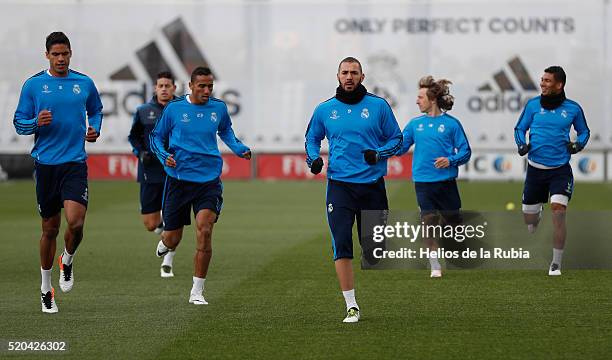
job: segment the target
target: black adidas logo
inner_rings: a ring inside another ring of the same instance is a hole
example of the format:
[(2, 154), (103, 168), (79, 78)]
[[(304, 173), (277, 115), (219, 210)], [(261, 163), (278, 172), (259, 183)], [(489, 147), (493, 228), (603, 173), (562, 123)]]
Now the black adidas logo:
[(177, 81), (177, 96), (185, 93), (191, 72), (198, 66), (204, 66), (210, 68), (215, 80), (215, 87), (214, 96), (224, 101), (228, 107), (228, 111), (231, 116), (237, 115), (241, 112), (240, 93), (238, 89), (229, 87), (227, 83), (219, 82), (218, 74), (211, 65), (200, 48), (183, 20), (179, 17), (166, 25), (161, 29), (161, 35), (150, 41), (135, 52), (137, 62), (123, 66), (108, 77), (113, 81), (122, 81), (121, 86), (99, 92), (103, 99), (105, 116), (132, 116), (137, 106), (147, 101), (152, 95), (152, 89), (148, 84), (154, 83), (159, 72), (171, 70)]
[[(191, 34), (183, 21), (180, 17), (162, 28), (162, 34), (171, 46), (174, 52), (178, 58), (185, 72), (189, 75), (198, 66), (204, 66), (210, 68), (215, 79), (219, 79), (215, 73)], [(168, 60), (164, 58), (159, 46), (154, 39), (136, 51), (136, 55), (149, 78), (147, 82), (155, 80), (159, 72), (171, 70), (175, 74), (181, 74), (183, 70), (170, 65)], [(130, 81), (139, 80), (130, 65), (126, 65), (110, 75), (110, 80), (125, 80)]]
[(500, 70), (493, 74), (493, 81), (498, 89), (494, 89), (491, 82), (487, 82), (476, 89), (480, 93), (468, 99), (467, 107), (472, 112), (517, 112), (521, 111), (525, 104), (534, 94), (524, 94), (527, 92), (536, 92), (538, 88), (520, 58), (516, 56), (507, 62), (510, 72), (514, 76), (516, 83), (513, 83), (505, 70)]

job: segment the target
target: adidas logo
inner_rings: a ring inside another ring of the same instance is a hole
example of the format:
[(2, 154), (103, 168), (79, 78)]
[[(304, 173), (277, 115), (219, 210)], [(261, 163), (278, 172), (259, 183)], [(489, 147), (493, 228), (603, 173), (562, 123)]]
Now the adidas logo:
[[(127, 81), (142, 80), (148, 83), (154, 82), (159, 72), (170, 70), (179, 79), (188, 80), (191, 73), (197, 66), (204, 66), (210, 68), (216, 80), (219, 79), (208, 62), (181, 18), (179, 17), (161, 29), (161, 36), (156, 40), (151, 41), (136, 51), (136, 56), (139, 62), (131, 65), (127, 64), (109, 76), (111, 80)], [(141, 76), (136, 76), (137, 72)]]
[[(177, 86), (176, 96), (179, 96), (187, 92), (191, 73), (197, 66), (204, 66), (210, 68), (215, 80), (215, 90), (212, 95), (226, 102), (230, 116), (236, 116), (241, 112), (240, 91), (221, 81), (218, 75), (198, 45), (194, 37), (181, 17), (179, 17), (159, 29), (154, 29), (155, 38), (136, 50), (134, 60), (114, 71), (109, 77), (112, 82), (118, 82), (107, 89), (101, 88), (100, 94), (104, 104), (104, 116), (108, 118), (132, 117), (137, 106), (148, 101), (153, 96), (153, 89), (149, 84), (154, 83), (160, 71), (171, 71), (176, 78)], [(105, 138), (106, 144), (123, 140), (123, 135), (120, 139), (108, 134)]]
[[(473, 96), (468, 99), (467, 107), (472, 112), (520, 112), (528, 100), (537, 94), (538, 88), (520, 58), (517, 56), (509, 60), (507, 63), (509, 69), (503, 69), (493, 74), (493, 81), (495, 89), (491, 82), (487, 82), (477, 88), (479, 94)], [(509, 74), (513, 75), (514, 81), (507, 75)]]

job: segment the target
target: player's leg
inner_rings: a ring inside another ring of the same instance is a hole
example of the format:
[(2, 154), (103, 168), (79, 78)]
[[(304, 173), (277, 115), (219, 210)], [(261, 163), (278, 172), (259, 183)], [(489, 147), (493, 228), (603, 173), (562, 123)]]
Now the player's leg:
[(372, 184), (360, 184), (353, 187), (358, 190), (358, 200), (359, 208), (356, 214), (357, 226), (359, 240), (362, 252), (362, 266), (376, 265), (381, 260), (375, 257), (375, 250), (385, 250), (386, 246), (385, 241), (379, 242), (375, 242), (373, 236), (375, 226), (386, 226), (388, 217), (388, 202), (384, 178), (381, 177), (378, 181)]
[[(432, 229), (433, 226), (437, 226), (439, 222), (438, 213), (436, 203), (436, 195), (440, 184), (436, 182), (432, 183), (415, 182), (415, 192), (420, 212), (421, 222), (426, 229)], [(425, 236), (423, 237), (423, 241), (430, 254), (437, 254), (438, 244), (435, 238), (435, 231), (427, 231)], [(430, 256), (428, 260), (430, 265), (430, 277), (434, 278), (438, 278), (442, 276), (441, 264), (436, 256)]]
[(566, 240), (566, 210), (572, 195), (574, 183), (573, 175), (569, 164), (551, 171), (551, 183), (550, 187), (551, 197), (551, 206), (553, 229), (553, 257), (549, 269), (549, 275), (554, 276), (561, 275), (561, 263)]
[(208, 304), (203, 295), (205, 282), (212, 256), (212, 238), (213, 228), (220, 215), (222, 209), (223, 203), (222, 191), (223, 187), (220, 179), (216, 179), (207, 183), (194, 186), (194, 190), (193, 209), (196, 220), (196, 249), (194, 257), (194, 266), (193, 283), (190, 295), (189, 302), (196, 305)]
[(212, 256), (212, 235), (214, 224), (217, 218), (217, 214), (213, 211), (209, 209), (201, 209), (196, 216), (196, 249), (194, 257), (194, 270), (192, 287), (190, 294), (189, 302), (193, 304), (203, 305), (208, 304), (203, 295), (205, 282)]
[(41, 303), (42, 311), (48, 313), (56, 313), (58, 309), (55, 302), (54, 295), (54, 290), (51, 283), (52, 269), (56, 248), (56, 239), (59, 232), (61, 217), (60, 213), (47, 218), (42, 218), (42, 233), (40, 243), (41, 281)]
[(42, 232), (39, 244), (41, 280), (41, 308), (44, 313), (57, 313), (58, 309), (55, 302), (54, 295), (54, 290), (51, 284), (51, 275), (56, 249), (56, 239), (59, 232), (61, 217), (61, 201), (59, 189), (58, 170), (57, 166), (44, 165), (35, 163), (36, 193), (39, 213), (41, 217)]
[(156, 255), (163, 258), (169, 251), (174, 251), (181, 241), (183, 232), (183, 226), (191, 224), (190, 212), (192, 195), (190, 193), (189, 184), (171, 177), (167, 177), (164, 190), (163, 210), (164, 230), (161, 235), (161, 238), (156, 249)]
[(358, 322), (360, 315), (360, 309), (356, 301), (354, 285), (354, 277), (352, 264), (353, 254), (352, 229), (358, 209), (356, 202), (352, 193), (350, 184), (329, 180), (327, 189), (326, 204), (327, 218), (332, 238), (332, 246), (334, 263), (337, 276), (342, 293), (345, 300), (347, 313), (344, 322)]
[(147, 231), (154, 232), (160, 235), (163, 230), (163, 225), (161, 212), (163, 199), (164, 183), (143, 183), (140, 184), (140, 199), (142, 220)]
[(67, 226), (64, 234), (65, 248), (59, 259), (60, 273), (60, 279), (59, 283), (62, 291), (67, 292), (71, 290), (74, 284), (74, 277), (73, 258), (83, 238), (83, 232), (88, 202), (88, 198), (87, 167), (85, 163), (71, 163), (62, 165), (61, 164), (62, 176), (61, 195)]
[(534, 233), (536, 230), (542, 216), (543, 203), (546, 203), (548, 199), (549, 187), (548, 170), (539, 169), (532, 166), (528, 165), (524, 186), (522, 198), (522, 210), (524, 217), (524, 221), (527, 227), (529, 233)]

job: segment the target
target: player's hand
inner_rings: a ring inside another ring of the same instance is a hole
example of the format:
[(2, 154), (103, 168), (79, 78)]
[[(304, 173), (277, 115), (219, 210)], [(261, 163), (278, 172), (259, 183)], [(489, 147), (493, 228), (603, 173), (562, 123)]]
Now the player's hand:
[(311, 173), (315, 174), (315, 175), (320, 173), (322, 170), (324, 163), (322, 158), (320, 157), (319, 157), (312, 162), (310, 169)]
[(582, 150), (582, 148), (579, 143), (575, 142), (570, 142), (567, 144), (567, 148), (570, 153), (571, 154), (575, 154)]
[(244, 159), (250, 160), (252, 156), (252, 154), (250, 150), (247, 151), (241, 154)]
[(525, 155), (529, 152), (531, 145), (529, 144), (523, 144), (519, 146), (518, 147), (518, 153), (520, 156), (524, 156)]
[(47, 110), (43, 110), (39, 112), (37, 119), (37, 124), (39, 127), (42, 126), (46, 126), (51, 124), (52, 120), (52, 115), (50, 111)]
[(379, 158), (379, 155), (377, 151), (375, 150), (368, 149), (363, 151), (364, 156), (364, 160), (370, 165), (374, 165), (378, 162)]
[(150, 152), (145, 150), (141, 152), (139, 157), (144, 166), (154, 165), (156, 162), (156, 156)]
[(95, 130), (93, 127), (89, 126), (87, 130), (87, 134), (86, 135), (85, 140), (89, 142), (96, 142), (96, 141), (99, 136), (99, 135)]
[(176, 167), (176, 162), (173, 158), (173, 155), (171, 154), (166, 158), (165, 165), (172, 168)]
[(439, 169), (443, 168), (447, 168), (450, 166), (450, 162), (447, 157), (439, 157), (435, 159), (434, 167)]

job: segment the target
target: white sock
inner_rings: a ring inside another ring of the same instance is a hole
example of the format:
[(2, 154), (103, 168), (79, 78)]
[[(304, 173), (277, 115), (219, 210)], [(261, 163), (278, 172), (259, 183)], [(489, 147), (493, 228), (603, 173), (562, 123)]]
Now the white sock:
[(347, 291), (342, 291), (346, 304), (346, 306), (347, 310), (348, 310), (353, 307), (359, 309), (359, 307), (357, 304), (355, 297), (355, 291), (356, 290), (352, 289)]
[(441, 265), (437, 257), (431, 257), (430, 255), (429, 260), (429, 261), (431, 268), (431, 270), (441, 270)]
[(553, 258), (552, 263), (554, 263), (560, 266), (561, 266), (562, 257), (563, 253), (563, 249), (559, 249), (553, 248)]
[(169, 251), (163, 258), (162, 266), (168, 266), (172, 267), (173, 263), (173, 260), (175, 255), (175, 251)]
[(66, 249), (65, 248), (62, 257), (62, 263), (65, 265), (71, 265), (72, 263), (74, 254), (70, 255)]
[(41, 266), (41, 293), (45, 294), (50, 291), (52, 290), (51, 279), (52, 268), (48, 270), (44, 270)]
[(192, 294), (203, 294), (204, 288), (204, 284), (206, 279), (193, 276), (193, 285), (191, 291)]

